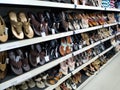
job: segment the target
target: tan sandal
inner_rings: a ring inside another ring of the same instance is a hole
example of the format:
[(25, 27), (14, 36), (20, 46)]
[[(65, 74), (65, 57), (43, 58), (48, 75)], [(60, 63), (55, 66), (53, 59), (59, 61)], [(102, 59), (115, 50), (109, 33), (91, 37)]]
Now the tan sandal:
[(35, 35), (34, 34), (32, 27), (30, 25), (30, 19), (27, 20), (25, 13), (21, 12), (19, 14), (20, 21), (24, 24), (23, 25), (25, 35), (29, 38), (31, 38)]
[(6, 42), (8, 39), (8, 35), (5, 23), (2, 17), (0, 15), (0, 41), (2, 42)]
[(24, 34), (22, 30), (22, 22), (20, 22), (17, 20), (17, 16), (15, 12), (10, 12), (9, 15), (10, 20), (11, 24), (11, 29), (14, 36), (18, 39), (23, 39), (24, 38)]

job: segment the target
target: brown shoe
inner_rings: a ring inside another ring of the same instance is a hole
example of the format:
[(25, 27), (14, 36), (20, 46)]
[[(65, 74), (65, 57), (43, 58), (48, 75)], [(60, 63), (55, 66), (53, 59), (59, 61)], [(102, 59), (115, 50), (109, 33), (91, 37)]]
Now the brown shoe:
[(6, 42), (8, 39), (8, 33), (6, 27), (6, 25), (2, 17), (0, 15), (0, 41), (2, 42)]

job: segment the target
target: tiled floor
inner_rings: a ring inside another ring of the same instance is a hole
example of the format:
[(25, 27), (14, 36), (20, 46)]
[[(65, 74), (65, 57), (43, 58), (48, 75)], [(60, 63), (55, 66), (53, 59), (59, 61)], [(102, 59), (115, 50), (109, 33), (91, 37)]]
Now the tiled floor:
[(81, 89), (82, 90), (120, 90), (120, 52), (108, 65), (93, 78), (86, 86)]

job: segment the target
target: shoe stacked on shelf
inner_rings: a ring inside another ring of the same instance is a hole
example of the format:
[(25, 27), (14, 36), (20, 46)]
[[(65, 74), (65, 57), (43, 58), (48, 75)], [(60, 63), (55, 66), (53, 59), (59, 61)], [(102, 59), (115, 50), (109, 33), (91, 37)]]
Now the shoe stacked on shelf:
[[(120, 49), (119, 43), (120, 39), (120, 30), (118, 22), (119, 20), (119, 14), (117, 10), (111, 12), (110, 10), (108, 13), (106, 7), (115, 8), (115, 2), (112, 0), (107, 0), (110, 4), (105, 6), (104, 0), (45, 0), (41, 0), (39, 1), (34, 1), (35, 5), (26, 3), (28, 7), (25, 5), (13, 5), (12, 3), (8, 7), (4, 2), (0, 7), (3, 9), (0, 9), (1, 13), (0, 20), (0, 39), (1, 43), (0, 48), (0, 90), (6, 89), (7, 90), (22, 90), (37, 89), (54, 90), (52, 89), (59, 90), (77, 90), (82, 84), (86, 80), (90, 77), (96, 75), (103, 65), (108, 63), (106, 62), (115, 55)], [(76, 10), (81, 8), (77, 7), (80, 6), (97, 7), (104, 8), (103, 11), (97, 11), (99, 12), (88, 10), (83, 10), (87, 8), (83, 8), (82, 10)], [(48, 2), (52, 4), (49, 9), (49, 5), (43, 6), (41, 5), (45, 3), (48, 4)], [(74, 6), (74, 9), (69, 8), (69, 4)], [(53, 6), (58, 4), (63, 6)], [(68, 6), (67, 8), (62, 7), (65, 6), (63, 5)], [(4, 8), (6, 12), (2, 12)], [(37, 4), (42, 3), (39, 5)]]

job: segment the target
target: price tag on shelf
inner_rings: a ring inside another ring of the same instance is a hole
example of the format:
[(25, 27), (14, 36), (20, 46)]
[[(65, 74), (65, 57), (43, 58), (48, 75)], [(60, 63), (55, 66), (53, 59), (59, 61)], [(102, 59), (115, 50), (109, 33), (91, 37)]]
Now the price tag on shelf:
[(49, 62), (49, 56), (47, 56), (49, 55), (45, 56), (45, 61), (48, 62)]
[(41, 32), (42, 37), (45, 37), (46, 35), (46, 33), (45, 32)]
[(9, 64), (9, 58), (6, 58), (6, 64)]
[(55, 29), (52, 29), (52, 34), (55, 34)]
[(82, 45), (79, 45), (79, 49), (83, 48), (82, 47)]
[(37, 60), (37, 65), (40, 61), (40, 57), (39, 56), (35, 59)]

